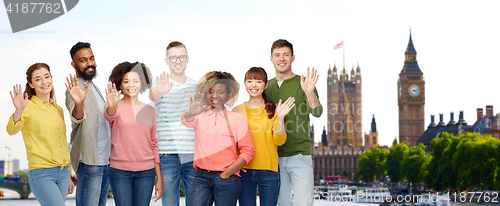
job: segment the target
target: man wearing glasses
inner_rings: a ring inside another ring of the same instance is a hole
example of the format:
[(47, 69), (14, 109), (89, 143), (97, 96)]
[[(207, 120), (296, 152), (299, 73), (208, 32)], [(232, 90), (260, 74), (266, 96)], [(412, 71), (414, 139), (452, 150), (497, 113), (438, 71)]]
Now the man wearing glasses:
[(185, 45), (177, 41), (173, 41), (167, 46), (165, 62), (170, 67), (170, 73), (163, 72), (155, 81), (149, 93), (150, 100), (155, 102), (155, 106), (157, 115), (157, 134), (163, 180), (162, 206), (178, 206), (180, 197), (179, 190), (180, 182), (182, 179), (185, 190), (185, 201), (187, 206), (190, 206), (191, 192), (196, 171), (193, 167), (194, 149), (194, 130), (181, 125), (181, 114), (188, 111), (190, 106), (190, 97), (194, 96), (197, 81), (187, 77), (185, 72), (189, 59)]

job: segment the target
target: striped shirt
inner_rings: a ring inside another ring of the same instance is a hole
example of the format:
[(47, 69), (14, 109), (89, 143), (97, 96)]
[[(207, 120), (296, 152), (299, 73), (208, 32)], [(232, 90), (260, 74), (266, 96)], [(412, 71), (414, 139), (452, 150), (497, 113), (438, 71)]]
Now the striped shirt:
[[(157, 118), (157, 134), (159, 150), (160, 153), (189, 154), (194, 152), (194, 139), (195, 135), (192, 128), (188, 128), (181, 124), (181, 115), (189, 110), (190, 102), (190, 97), (194, 96), (197, 81), (196, 81), (188, 77), (184, 85), (178, 83), (170, 79), (173, 83), (173, 87), (168, 94), (162, 96), (160, 101), (155, 102), (155, 106)], [(152, 87), (156, 87), (156, 82), (154, 82)]]

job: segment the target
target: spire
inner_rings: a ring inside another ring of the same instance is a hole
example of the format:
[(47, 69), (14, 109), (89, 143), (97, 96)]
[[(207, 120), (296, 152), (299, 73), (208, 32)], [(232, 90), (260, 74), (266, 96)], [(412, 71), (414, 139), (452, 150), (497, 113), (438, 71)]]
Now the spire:
[(334, 72), (338, 71), (337, 70), (336, 66), (336, 62), (334, 61), (333, 73)]
[(411, 32), (411, 28), (410, 30), (410, 34), (409, 41), (405, 54), (415, 54), (417, 53), (413, 44), (412, 39)]
[(358, 73), (360, 73), (359, 61), (358, 60), (358, 65), (356, 71)]
[(326, 132), (326, 129), (324, 125), (323, 131), (321, 136), (322, 136), (321, 142), (323, 146), (327, 146), (328, 144)]
[(341, 74), (341, 80), (343, 80), (347, 79), (348, 76), (345, 69), (345, 64), (343, 67), (343, 70)]
[(377, 132), (375, 119), (374, 114), (373, 114), (371, 126), (371, 130), (374, 134), (375, 133)]
[(404, 73), (422, 74), (422, 72), (419, 67), (417, 60), (417, 53), (413, 44), (411, 32), (411, 29), (410, 31), (409, 42), (407, 48), (405, 52), (405, 60), (403, 69), (401, 70), (401, 74)]

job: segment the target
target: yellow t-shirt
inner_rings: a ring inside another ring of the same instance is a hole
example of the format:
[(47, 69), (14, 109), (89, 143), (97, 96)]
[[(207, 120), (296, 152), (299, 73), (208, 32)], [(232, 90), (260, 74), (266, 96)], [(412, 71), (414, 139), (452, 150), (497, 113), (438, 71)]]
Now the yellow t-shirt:
[(14, 124), (13, 119), (13, 115), (10, 116), (6, 129), (9, 135), (17, 134), (21, 130), (25, 144), (28, 162), (29, 170), (44, 168), (58, 167), (58, 166), (62, 168), (69, 165), (70, 156), (66, 138), (66, 129), (64, 121), (63, 112), (62, 108), (50, 99), (50, 104), (33, 95), (30, 101), (29, 99), (26, 107), (23, 111), (20, 121)]
[(278, 151), (277, 153), (278, 146), (283, 145), (286, 141), (287, 137), (286, 132), (279, 134), (276, 132), (277, 128), (277, 115), (276, 112), (272, 119), (269, 119), (265, 110), (265, 105), (254, 109), (246, 108), (246, 102), (235, 107), (232, 111), (242, 114), (246, 119), (250, 129), (253, 139), (255, 150), (254, 158), (243, 168), (249, 169), (278, 171)]

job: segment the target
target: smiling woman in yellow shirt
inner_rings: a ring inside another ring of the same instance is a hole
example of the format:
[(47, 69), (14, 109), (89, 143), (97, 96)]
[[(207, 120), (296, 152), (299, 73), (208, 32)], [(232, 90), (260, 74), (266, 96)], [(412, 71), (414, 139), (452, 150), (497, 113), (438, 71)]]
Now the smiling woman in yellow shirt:
[[(37, 63), (30, 66), (27, 71), (27, 80), (26, 89), (23, 93), (20, 85), (14, 85), (13, 93), (10, 92), (15, 109), (15, 112), (10, 117), (6, 128), (9, 135), (13, 135), (21, 131), (25, 143), (28, 161), (28, 179), (30, 187), (33, 193), (42, 206), (48, 205), (52, 206), (63, 205), (68, 192), (73, 193), (74, 185), (70, 179), (69, 172), (69, 159), (70, 157), (66, 139), (66, 132), (62, 108), (54, 102), (54, 92), (52, 82), (52, 78), (49, 66), (44, 63)], [(73, 94), (72, 97), (76, 102), (84, 99), (85, 93)]]
[(277, 204), (280, 187), (280, 174), (278, 171), (278, 146), (283, 145), (287, 139), (287, 135), (285, 129), (284, 118), (294, 106), (294, 98), (290, 96), (282, 105), (280, 99), (277, 105), (267, 97), (265, 90), (267, 87), (267, 74), (263, 68), (259, 67), (252, 67), (246, 72), (244, 85), (250, 97), (250, 100), (237, 106), (232, 111), (242, 114), (247, 121), (252, 135), (255, 149), (255, 154), (253, 160), (248, 163), (244, 168), (247, 172), (241, 172), (241, 192), (238, 200), (240, 206), (256, 206), (256, 190), (259, 188), (260, 206), (269, 206)]

